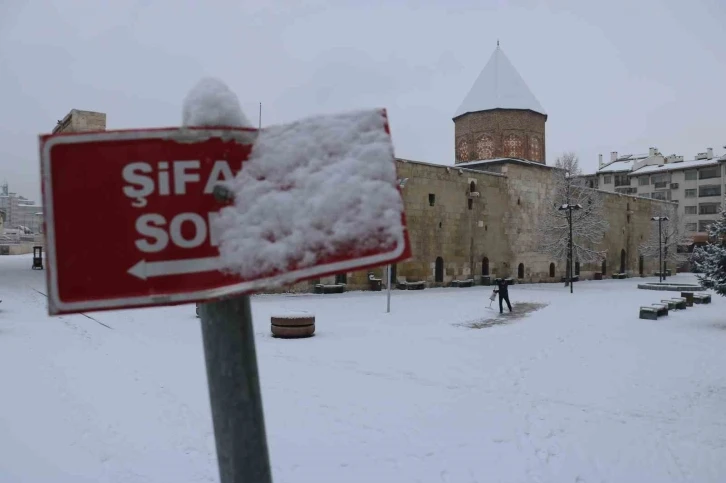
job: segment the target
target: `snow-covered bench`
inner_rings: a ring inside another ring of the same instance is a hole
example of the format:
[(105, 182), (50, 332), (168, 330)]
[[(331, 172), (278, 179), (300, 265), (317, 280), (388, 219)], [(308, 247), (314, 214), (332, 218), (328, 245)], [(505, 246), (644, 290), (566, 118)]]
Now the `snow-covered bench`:
[(711, 302), (711, 296), (710, 294), (702, 293), (694, 293), (693, 297), (694, 303), (699, 304), (710, 304)]
[(655, 303), (657, 304), (652, 304), (652, 308), (653, 307), (657, 309), (657, 315), (660, 316), (666, 316), (670, 313), (669, 312), (668, 304), (659, 304)]
[(614, 273), (613, 275), (613, 279), (626, 279), (627, 277), (627, 273)]
[(271, 331), (273, 336), (279, 338), (301, 338), (313, 336), (315, 332), (315, 315), (307, 312), (288, 312), (290, 313), (277, 314), (271, 316)]
[(658, 309), (654, 307), (642, 306), (641, 305), (639, 313), (639, 319), (658, 320)]
[(675, 300), (661, 300), (661, 303), (667, 305), (669, 310), (676, 310), (677, 307), (675, 306), (677, 305)]
[(675, 297), (671, 299), (675, 304), (675, 308), (678, 310), (685, 310), (687, 307), (687, 302), (685, 298), (681, 297)]
[(467, 279), (465, 280), (454, 280), (451, 282), (451, 286), (454, 287), (471, 287), (475, 284), (473, 279)]
[(405, 278), (399, 278), (396, 285), (398, 289), (405, 290), (423, 290), (426, 285), (426, 281), (409, 281)]
[(315, 293), (320, 294), (324, 294), (345, 293), (346, 284), (316, 284), (314, 288)]

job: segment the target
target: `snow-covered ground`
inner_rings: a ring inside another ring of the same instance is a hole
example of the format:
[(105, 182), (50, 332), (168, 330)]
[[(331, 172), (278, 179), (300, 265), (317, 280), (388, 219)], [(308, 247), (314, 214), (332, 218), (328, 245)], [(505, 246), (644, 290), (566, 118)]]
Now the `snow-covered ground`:
[[(711, 306), (697, 306), (656, 321), (638, 320), (637, 308), (673, 293), (636, 290), (637, 279), (578, 283), (572, 296), (560, 284), (511, 287), (512, 302), (543, 302), (548, 306), (521, 319), (483, 329), (468, 329), (462, 324), (498, 315), (488, 307), (489, 288), (436, 289), (392, 293), (392, 314), (385, 314), (385, 292), (332, 295), (257, 296), (252, 303), (274, 482), (450, 482), (726, 482), (726, 301), (716, 295)], [(50, 318), (46, 316), (44, 271), (30, 271), (30, 256), (0, 257), (0, 469), (0, 482), (199, 482), (218, 481), (199, 324), (192, 305)], [(308, 310), (317, 315), (317, 337), (304, 340), (276, 340), (269, 335), (269, 316), (283, 310)], [(690, 274), (672, 278), (690, 282)]]

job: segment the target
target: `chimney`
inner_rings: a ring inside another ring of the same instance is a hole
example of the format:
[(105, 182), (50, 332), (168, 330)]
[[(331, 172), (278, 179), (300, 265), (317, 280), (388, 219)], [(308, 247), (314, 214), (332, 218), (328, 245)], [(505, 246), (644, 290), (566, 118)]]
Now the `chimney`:
[(707, 159), (709, 159), (709, 160), (713, 158), (713, 148), (709, 148), (711, 147), (707, 148)]
[(649, 150), (649, 156), (655, 156), (657, 152), (657, 148), (653, 147), (650, 147)]
[(611, 162), (616, 161), (617, 157), (618, 157), (618, 153), (616, 152), (611, 152)]
[(602, 154), (599, 154), (599, 167), (602, 167), (603, 165), (603, 158)]

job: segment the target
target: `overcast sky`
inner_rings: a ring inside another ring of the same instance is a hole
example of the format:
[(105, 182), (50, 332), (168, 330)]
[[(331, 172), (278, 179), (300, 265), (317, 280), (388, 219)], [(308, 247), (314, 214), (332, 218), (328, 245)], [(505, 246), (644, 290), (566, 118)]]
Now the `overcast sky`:
[(655, 145), (665, 154), (682, 154), (688, 159), (709, 147), (723, 154), (726, 135), (726, 3), (722, 0), (518, 0), (378, 1), (374, 0), (226, 1), (137, 0), (100, 2), (96, 0), (0, 0), (0, 182), (8, 180), (11, 190), (33, 198), (40, 198), (37, 135), (49, 131), (72, 108), (106, 112), (109, 129), (179, 125), (184, 94), (203, 76), (218, 76), (236, 92), (248, 117), (257, 123), (258, 101), (263, 103), (262, 125), (285, 122), (313, 114), (374, 107), (388, 107), (397, 157), (453, 165), (453, 123), (451, 118), (500, 39), (501, 46), (547, 112), (547, 159), (550, 164), (562, 150), (576, 151), (586, 172), (597, 168), (597, 153), (640, 153)]

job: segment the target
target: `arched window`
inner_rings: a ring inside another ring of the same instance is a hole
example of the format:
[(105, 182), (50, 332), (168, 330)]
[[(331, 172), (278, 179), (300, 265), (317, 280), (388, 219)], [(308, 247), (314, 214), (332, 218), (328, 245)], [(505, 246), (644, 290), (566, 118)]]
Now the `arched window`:
[(601, 272), (604, 277), (606, 275), (606, 271), (607, 267), (606, 260), (603, 260), (601, 266)]
[(520, 263), (518, 267), (518, 277), (519, 279), (523, 279), (524, 277), (524, 264), (522, 263)]
[(624, 249), (622, 249), (621, 252), (620, 269), (620, 273), (625, 273), (626, 271), (626, 260), (627, 258), (626, 253)]
[(645, 256), (641, 255), (639, 257), (639, 275), (642, 276), (643, 276), (644, 272), (644, 257)]
[(555, 265), (554, 263), (550, 263), (549, 270), (549, 275), (551, 278), (555, 277)]
[(444, 262), (442, 257), (437, 257), (435, 263), (435, 282), (439, 282), (440, 283), (444, 281)]
[(471, 181), (470, 184), (470, 192), (476, 192), (476, 183), (473, 181)]
[(575, 276), (579, 276), (580, 274), (580, 263), (581, 262), (577, 261), (575, 263)]

